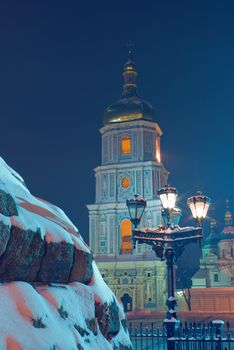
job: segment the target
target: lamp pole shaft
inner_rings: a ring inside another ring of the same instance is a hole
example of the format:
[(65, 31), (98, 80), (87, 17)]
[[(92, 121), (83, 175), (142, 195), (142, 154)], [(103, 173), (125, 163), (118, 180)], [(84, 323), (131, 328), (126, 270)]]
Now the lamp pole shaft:
[(171, 249), (167, 249), (166, 253), (167, 265), (167, 270), (168, 288), (168, 297), (174, 297), (174, 270), (174, 251), (170, 248)]
[(176, 301), (174, 291), (175, 290), (174, 283), (174, 249), (171, 247), (167, 247), (165, 252), (165, 256), (167, 265), (167, 303), (168, 309), (167, 318), (171, 318), (172, 317), (176, 318), (176, 313), (175, 309), (176, 305)]
[(167, 308), (166, 318), (164, 321), (165, 327), (166, 325), (167, 335), (167, 346), (168, 350), (175, 350), (175, 331), (178, 326), (178, 324), (176, 312), (175, 307), (176, 309), (176, 300), (174, 292), (175, 288), (174, 283), (174, 261), (175, 255), (174, 250), (172, 246), (168, 246), (165, 250), (165, 255), (167, 267), (167, 300), (166, 305), (167, 303)]

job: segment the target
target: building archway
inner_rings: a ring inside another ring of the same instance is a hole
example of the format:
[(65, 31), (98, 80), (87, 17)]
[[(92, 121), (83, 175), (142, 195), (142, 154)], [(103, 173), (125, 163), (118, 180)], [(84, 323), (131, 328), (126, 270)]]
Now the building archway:
[(127, 293), (125, 293), (120, 299), (122, 302), (124, 309), (125, 312), (132, 311), (132, 297)]
[(131, 254), (132, 252), (132, 224), (130, 220), (128, 219), (126, 219), (122, 221), (120, 225), (121, 241), (120, 253), (123, 254)]

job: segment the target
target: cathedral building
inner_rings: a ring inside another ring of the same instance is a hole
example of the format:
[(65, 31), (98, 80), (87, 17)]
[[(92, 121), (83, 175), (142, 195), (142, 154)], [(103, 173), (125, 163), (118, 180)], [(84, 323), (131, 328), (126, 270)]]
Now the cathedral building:
[(229, 206), (229, 202), (227, 199), (227, 209), (225, 213), (225, 217), (224, 221), (225, 225), (223, 230), (221, 233), (221, 238), (219, 244), (219, 267), (222, 272), (225, 273), (228, 279), (228, 285), (230, 286), (234, 286), (234, 229), (232, 219), (232, 213), (230, 210)]
[(192, 279), (192, 286), (196, 288), (207, 288), (226, 287), (230, 287), (234, 285), (234, 228), (232, 222), (232, 214), (229, 207), (229, 202), (227, 199), (227, 208), (225, 213), (224, 222), (224, 227), (221, 233), (217, 232), (216, 222), (215, 219), (211, 219), (210, 228), (210, 232), (209, 237), (205, 238), (204, 243), (202, 249), (202, 257), (200, 261), (200, 268), (197, 272)]
[(96, 189), (95, 204), (88, 205), (89, 217), (89, 242), (99, 268), (107, 284), (112, 288), (118, 299), (122, 300), (125, 311), (149, 309), (155, 310), (160, 309), (164, 306), (165, 300), (166, 278), (165, 280), (166, 269), (165, 264), (155, 258), (155, 254), (146, 245), (137, 245), (133, 253), (132, 244), (132, 228), (125, 200), (134, 196), (134, 194), (139, 194), (147, 200), (147, 207), (142, 222), (142, 227), (154, 227), (161, 224), (161, 205), (157, 193), (158, 189), (166, 184), (168, 173), (164, 167), (161, 158), (160, 139), (163, 131), (155, 120), (155, 114), (152, 106), (137, 95), (137, 74), (136, 66), (132, 59), (132, 54), (129, 50), (129, 57), (124, 67), (123, 76), (124, 80), (122, 96), (119, 100), (108, 107), (104, 112), (103, 125), (100, 131), (102, 139), (102, 163), (95, 169)]

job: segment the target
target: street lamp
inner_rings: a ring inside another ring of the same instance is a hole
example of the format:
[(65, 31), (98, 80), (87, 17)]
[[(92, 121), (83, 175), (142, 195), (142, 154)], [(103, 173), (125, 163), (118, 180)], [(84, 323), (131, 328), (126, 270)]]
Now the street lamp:
[(138, 226), (141, 220), (141, 219), (146, 207), (146, 201), (143, 197), (142, 199), (138, 194), (135, 194), (133, 199), (130, 199), (126, 201), (126, 204), (128, 208), (130, 217), (131, 217), (131, 221), (133, 224), (135, 229)]
[(158, 194), (160, 198), (163, 208), (169, 210), (174, 208), (175, 206), (177, 196), (177, 192), (176, 188), (172, 187), (171, 187), (168, 185), (164, 186), (166, 187), (160, 189), (158, 192)]
[(195, 220), (198, 224), (200, 227), (202, 222), (206, 217), (211, 201), (209, 197), (202, 195), (202, 193), (198, 191), (196, 195), (189, 198), (188, 197), (187, 204), (189, 206), (193, 216)]
[(201, 221), (205, 219), (210, 203), (210, 198), (203, 196), (200, 193), (188, 199), (188, 203), (193, 214), (199, 224), (199, 227), (186, 227), (182, 228), (177, 225), (181, 216), (181, 211), (175, 207), (177, 192), (175, 188), (167, 186), (159, 190), (158, 193), (163, 207), (162, 214), (164, 222), (164, 226), (160, 225), (155, 228), (145, 228), (137, 229), (143, 214), (146, 207), (146, 201), (138, 196), (132, 199), (126, 201), (128, 208), (131, 220), (134, 226), (132, 234), (133, 246), (135, 248), (135, 243), (142, 244), (144, 243), (150, 245), (155, 252), (156, 256), (162, 260), (166, 260), (167, 268), (167, 299), (166, 303), (167, 307), (166, 317), (164, 321), (164, 324), (167, 330), (167, 338), (168, 350), (175, 350), (175, 332), (179, 324), (176, 313), (176, 305), (174, 275), (174, 260), (181, 256), (187, 244), (199, 242), (202, 238), (202, 229), (200, 225)]
[(158, 192), (163, 208), (163, 216), (164, 222), (167, 227), (170, 227), (171, 225), (171, 219), (172, 213), (174, 209), (176, 201), (177, 196), (177, 192), (176, 188), (168, 186), (167, 184), (164, 188), (161, 188)]

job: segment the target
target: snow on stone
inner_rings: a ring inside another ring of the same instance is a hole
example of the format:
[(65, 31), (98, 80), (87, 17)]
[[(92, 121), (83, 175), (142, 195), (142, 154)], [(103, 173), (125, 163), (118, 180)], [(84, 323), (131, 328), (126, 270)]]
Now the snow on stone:
[(35, 289), (27, 283), (23, 282), (13, 282), (0, 286), (0, 305), (1, 309), (0, 328), (0, 350), (15, 350), (19, 349), (32, 350), (54, 349), (65, 350), (79, 349), (78, 344), (87, 350), (102, 349), (113, 349), (113, 343), (117, 346), (120, 342), (125, 345), (129, 345), (129, 340), (127, 335), (123, 329), (121, 329), (116, 339), (109, 341), (103, 336), (99, 330), (96, 336), (87, 326), (86, 320), (90, 320), (95, 319), (95, 315), (93, 294), (88, 291), (86, 286), (78, 283), (72, 286), (39, 287)]
[[(99, 271), (95, 262), (93, 262), (93, 269), (94, 273), (93, 275), (93, 279), (90, 284), (96, 296), (96, 301), (100, 301), (100, 300), (104, 303), (110, 303), (113, 299), (113, 294), (111, 290), (109, 289), (105, 289), (106, 285)], [(102, 292), (105, 291), (105, 293)]]
[(11, 194), (15, 201), (18, 211), (18, 216), (13, 218), (14, 225), (18, 225), (19, 227), (36, 231), (39, 226), (42, 238), (45, 236), (48, 241), (58, 242), (65, 241), (69, 243), (74, 244), (81, 249), (88, 251), (88, 249), (82, 238), (81, 238), (77, 229), (72, 223), (61, 209), (50, 203), (37, 197), (33, 196), (25, 186), (23, 178), (7, 165), (4, 160), (0, 157), (0, 189), (1, 189)]
[(125, 325), (126, 320), (123, 309), (112, 292), (105, 283), (93, 259), (92, 254), (76, 228), (60, 208), (32, 195), (27, 188), (21, 176), (7, 165), (4, 160), (0, 157), (0, 304), (1, 315), (0, 320), (0, 350), (110, 350), (123, 350), (131, 349), (131, 343)]

